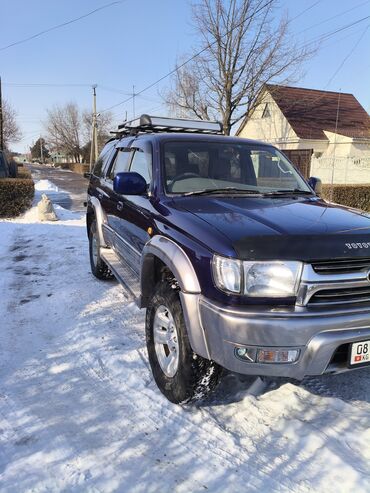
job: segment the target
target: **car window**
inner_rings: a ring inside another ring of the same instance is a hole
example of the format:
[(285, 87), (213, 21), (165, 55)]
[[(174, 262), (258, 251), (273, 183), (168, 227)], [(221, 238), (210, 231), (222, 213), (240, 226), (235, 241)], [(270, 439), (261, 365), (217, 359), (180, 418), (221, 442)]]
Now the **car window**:
[(216, 190), (222, 188), (233, 188), (244, 189), (261, 193), (287, 190), (296, 190), (309, 191), (304, 181), (298, 174), (293, 166), (276, 148), (242, 143), (226, 142), (193, 141), (189, 140), (180, 142), (173, 141), (164, 143), (164, 161), (165, 183), (167, 191), (174, 193), (184, 193), (206, 189)]
[(142, 151), (141, 149), (136, 149), (131, 163), (130, 170), (132, 172), (136, 172), (143, 176), (147, 183), (150, 183), (151, 179), (152, 171), (152, 162), (151, 153)]
[(110, 141), (106, 144), (102, 150), (97, 161), (96, 162), (93, 170), (93, 174), (96, 176), (101, 177), (103, 174), (103, 170), (105, 169), (106, 165), (109, 161), (110, 156), (111, 158), (112, 151), (114, 147), (115, 142)]
[(108, 176), (111, 180), (113, 180), (115, 176), (119, 173), (128, 171), (129, 162), (131, 154), (129, 148), (121, 148), (123, 149), (118, 149)]

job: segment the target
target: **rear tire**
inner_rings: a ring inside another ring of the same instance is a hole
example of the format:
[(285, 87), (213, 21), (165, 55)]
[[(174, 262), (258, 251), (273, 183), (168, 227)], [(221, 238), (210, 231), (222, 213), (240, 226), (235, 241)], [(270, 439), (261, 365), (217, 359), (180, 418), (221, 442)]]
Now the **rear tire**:
[(146, 338), (149, 360), (155, 381), (160, 391), (166, 396), (168, 400), (176, 404), (199, 400), (209, 394), (218, 384), (222, 371), (221, 367), (214, 362), (201, 357), (193, 352), (190, 345), (185, 324), (182, 308), (178, 292), (165, 280), (161, 280), (157, 285), (153, 296), (146, 311)]
[(100, 258), (100, 242), (95, 219), (91, 224), (89, 231), (89, 253), (91, 270), (94, 276), (100, 280), (106, 280), (114, 278), (107, 264)]

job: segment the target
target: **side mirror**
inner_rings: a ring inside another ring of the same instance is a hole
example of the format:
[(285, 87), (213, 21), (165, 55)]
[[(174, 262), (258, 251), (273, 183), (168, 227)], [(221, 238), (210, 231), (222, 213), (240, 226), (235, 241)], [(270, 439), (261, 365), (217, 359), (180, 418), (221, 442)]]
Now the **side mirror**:
[(144, 195), (147, 191), (147, 185), (146, 181), (139, 173), (133, 172), (121, 172), (116, 175), (113, 181), (113, 188), (116, 193), (123, 195)]
[(322, 192), (322, 182), (320, 178), (316, 177), (310, 177), (308, 181), (308, 183), (313, 190), (314, 190), (316, 194), (320, 196)]

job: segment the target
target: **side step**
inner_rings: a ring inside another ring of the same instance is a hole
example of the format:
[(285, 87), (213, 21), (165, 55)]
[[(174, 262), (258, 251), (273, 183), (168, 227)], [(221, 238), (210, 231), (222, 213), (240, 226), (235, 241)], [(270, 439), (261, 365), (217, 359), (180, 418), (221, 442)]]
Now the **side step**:
[(111, 249), (100, 247), (100, 254), (102, 258), (106, 263), (109, 267), (114, 275), (117, 279), (123, 286), (129, 290), (134, 297), (136, 302), (140, 305), (141, 292), (139, 278), (136, 272), (135, 272)]

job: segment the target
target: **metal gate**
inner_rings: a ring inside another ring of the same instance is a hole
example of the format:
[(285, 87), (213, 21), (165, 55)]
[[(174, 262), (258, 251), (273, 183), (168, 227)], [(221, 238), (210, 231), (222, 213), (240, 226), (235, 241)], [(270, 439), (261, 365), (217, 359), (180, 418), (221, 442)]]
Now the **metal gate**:
[(284, 153), (306, 179), (310, 177), (311, 163), (311, 157), (314, 149), (297, 149), (295, 150), (283, 150)]

